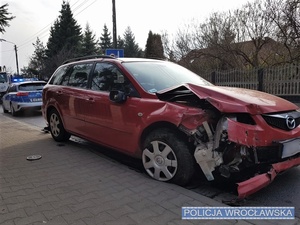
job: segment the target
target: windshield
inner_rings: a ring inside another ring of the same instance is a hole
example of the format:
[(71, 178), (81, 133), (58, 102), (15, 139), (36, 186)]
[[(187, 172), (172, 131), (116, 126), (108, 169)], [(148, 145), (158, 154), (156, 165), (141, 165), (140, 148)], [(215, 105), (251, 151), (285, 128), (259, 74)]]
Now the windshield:
[(7, 73), (0, 73), (0, 83), (4, 83), (8, 82)]
[(213, 85), (207, 81), (196, 74), (190, 71), (185, 68), (174, 63), (163, 61), (161, 62), (149, 61), (147, 62), (126, 62), (122, 64), (132, 75), (137, 81), (146, 91), (150, 93), (154, 93), (167, 88), (180, 85), (185, 83), (189, 83), (204, 86)]

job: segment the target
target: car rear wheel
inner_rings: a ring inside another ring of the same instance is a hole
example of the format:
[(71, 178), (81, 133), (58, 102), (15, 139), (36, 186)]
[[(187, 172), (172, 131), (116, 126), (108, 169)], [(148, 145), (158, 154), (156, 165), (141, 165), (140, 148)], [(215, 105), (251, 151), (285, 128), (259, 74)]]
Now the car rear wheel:
[(145, 169), (149, 176), (157, 180), (162, 181), (166, 181), (174, 183), (183, 186), (189, 183), (194, 174), (195, 170), (195, 160), (193, 156), (189, 150), (188, 146), (183, 140), (177, 133), (170, 129), (159, 129), (149, 134), (144, 143), (144, 148), (142, 154), (142, 159), (143, 165)]
[(58, 112), (55, 110), (51, 110), (49, 114), (48, 121), (50, 129), (50, 132), (54, 140), (58, 142), (67, 141), (70, 137), (71, 135), (66, 131), (64, 127), (61, 119)]
[(16, 112), (12, 104), (10, 104), (10, 109), (12, 117), (13, 116), (17, 116), (18, 114), (18, 112)]

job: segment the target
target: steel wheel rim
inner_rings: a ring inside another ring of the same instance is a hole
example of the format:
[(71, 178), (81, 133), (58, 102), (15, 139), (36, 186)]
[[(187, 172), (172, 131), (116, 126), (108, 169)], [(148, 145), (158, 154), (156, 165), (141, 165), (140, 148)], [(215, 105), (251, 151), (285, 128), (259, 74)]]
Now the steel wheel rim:
[(59, 136), (60, 132), (60, 127), (59, 129), (60, 122), (58, 116), (55, 114), (51, 114), (49, 123), (50, 125), (51, 130), (52, 134), (56, 137)]
[(142, 157), (143, 165), (147, 173), (153, 178), (160, 181), (168, 181), (172, 179), (175, 175), (177, 171), (178, 165), (177, 158), (173, 150), (170, 146), (163, 142), (159, 141), (152, 141), (149, 146), (148, 146), (143, 150)]

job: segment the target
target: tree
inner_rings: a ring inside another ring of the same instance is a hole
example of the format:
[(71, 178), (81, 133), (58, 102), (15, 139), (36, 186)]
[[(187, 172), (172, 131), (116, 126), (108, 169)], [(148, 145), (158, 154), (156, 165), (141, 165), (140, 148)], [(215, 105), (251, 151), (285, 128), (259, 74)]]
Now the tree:
[(125, 45), (124, 41), (119, 34), (117, 41), (117, 48), (120, 49), (124, 49), (124, 45)]
[(5, 27), (9, 27), (9, 21), (10, 21), (15, 18), (15, 16), (11, 16), (11, 13), (9, 13), (7, 8), (8, 6), (7, 2), (6, 4), (2, 5), (0, 8), (0, 32), (3, 33), (5, 32)]
[(234, 15), (236, 19), (235, 22), (234, 32), (236, 33), (236, 42), (238, 43), (247, 41), (251, 40), (254, 47), (251, 55), (247, 54), (240, 47), (236, 53), (241, 56), (247, 63), (253, 67), (259, 68), (263, 62), (260, 61), (259, 56), (260, 52), (270, 39), (265, 38), (268, 37), (273, 37), (274, 32), (273, 31), (274, 27), (271, 18), (267, 15), (266, 10), (261, 0), (257, 0), (252, 3), (248, 2), (243, 8), (235, 11)]
[(27, 69), (28, 70), (27, 73), (30, 73), (38, 76), (39, 79), (45, 79), (43, 76), (43, 72), (45, 68), (44, 66), (45, 64), (45, 59), (46, 55), (45, 52), (45, 48), (43, 44), (38, 37), (35, 43), (33, 43), (34, 49), (35, 47), (34, 53), (30, 59), (29, 66)]
[(162, 43), (161, 35), (157, 34), (153, 34), (151, 30), (150, 32), (149, 30), (148, 37), (145, 50), (145, 57), (147, 58), (151, 58), (164, 59), (164, 51)]
[[(200, 72), (204, 70), (214, 70), (219, 69), (224, 70), (236, 68), (258, 68), (266, 66), (271, 66), (285, 61), (282, 56), (287, 55), (287, 51), (283, 48), (283, 44), (278, 39), (276, 33), (276, 25), (270, 15), (268, 6), (261, 0), (247, 3), (240, 8), (233, 11), (212, 13), (203, 23), (191, 23), (179, 31), (172, 44), (164, 40), (164, 48), (168, 43), (168, 55), (172, 52), (174, 57), (183, 65), (191, 69), (196, 72)], [(274, 7), (274, 11), (280, 11), (280, 8)]]
[(169, 35), (166, 31), (162, 34), (162, 41), (165, 54), (169, 60), (174, 62), (178, 62), (184, 58), (188, 53), (194, 49), (199, 49), (203, 48), (202, 44), (199, 41), (200, 36), (198, 33), (200, 28), (198, 23), (194, 21), (191, 21), (190, 23), (177, 30), (176, 34), (170, 38)]
[(104, 54), (106, 49), (112, 48), (111, 33), (109, 32), (107, 27), (105, 23), (104, 25), (103, 32), (101, 35), (100, 40), (100, 45), (102, 53)]
[(87, 22), (86, 27), (83, 36), (82, 40), (81, 49), (81, 55), (91, 55), (98, 54), (100, 51), (98, 47), (97, 48), (98, 43), (95, 40), (95, 36), (92, 32), (88, 23)]
[(135, 37), (131, 30), (132, 29), (128, 26), (125, 31), (124, 34), (124, 55), (127, 57), (142, 57), (142, 51), (136, 43), (135, 41)]
[(267, 9), (267, 15), (271, 18), (275, 25), (275, 30), (278, 40), (282, 42), (289, 54), (289, 58), (282, 56), (282, 60), (288, 62), (299, 61), (300, 57), (300, 0), (267, 0), (265, 3)]
[(59, 65), (64, 61), (69, 58), (73, 58), (78, 56), (80, 52), (80, 47), (82, 37), (81, 36), (81, 29), (74, 18), (72, 13), (68, 2), (63, 1), (62, 6), (59, 17), (54, 23), (50, 30), (50, 36), (48, 40), (46, 52), (47, 61), (46, 62), (47, 74), (49, 77)]

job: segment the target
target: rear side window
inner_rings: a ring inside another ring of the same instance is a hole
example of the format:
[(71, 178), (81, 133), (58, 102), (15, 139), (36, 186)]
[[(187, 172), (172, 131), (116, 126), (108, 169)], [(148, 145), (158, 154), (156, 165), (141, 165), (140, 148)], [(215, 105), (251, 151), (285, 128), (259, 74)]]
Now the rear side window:
[(49, 84), (57, 85), (61, 85), (63, 78), (66, 73), (70, 67), (68, 66), (64, 66), (62, 67), (61, 67), (57, 69), (49, 82)]
[(54, 74), (49, 82), (49, 84), (57, 85), (70, 86), (84, 88), (86, 88), (88, 84), (88, 80), (90, 72), (93, 67), (93, 63), (81, 63), (77, 64), (60, 67)]

